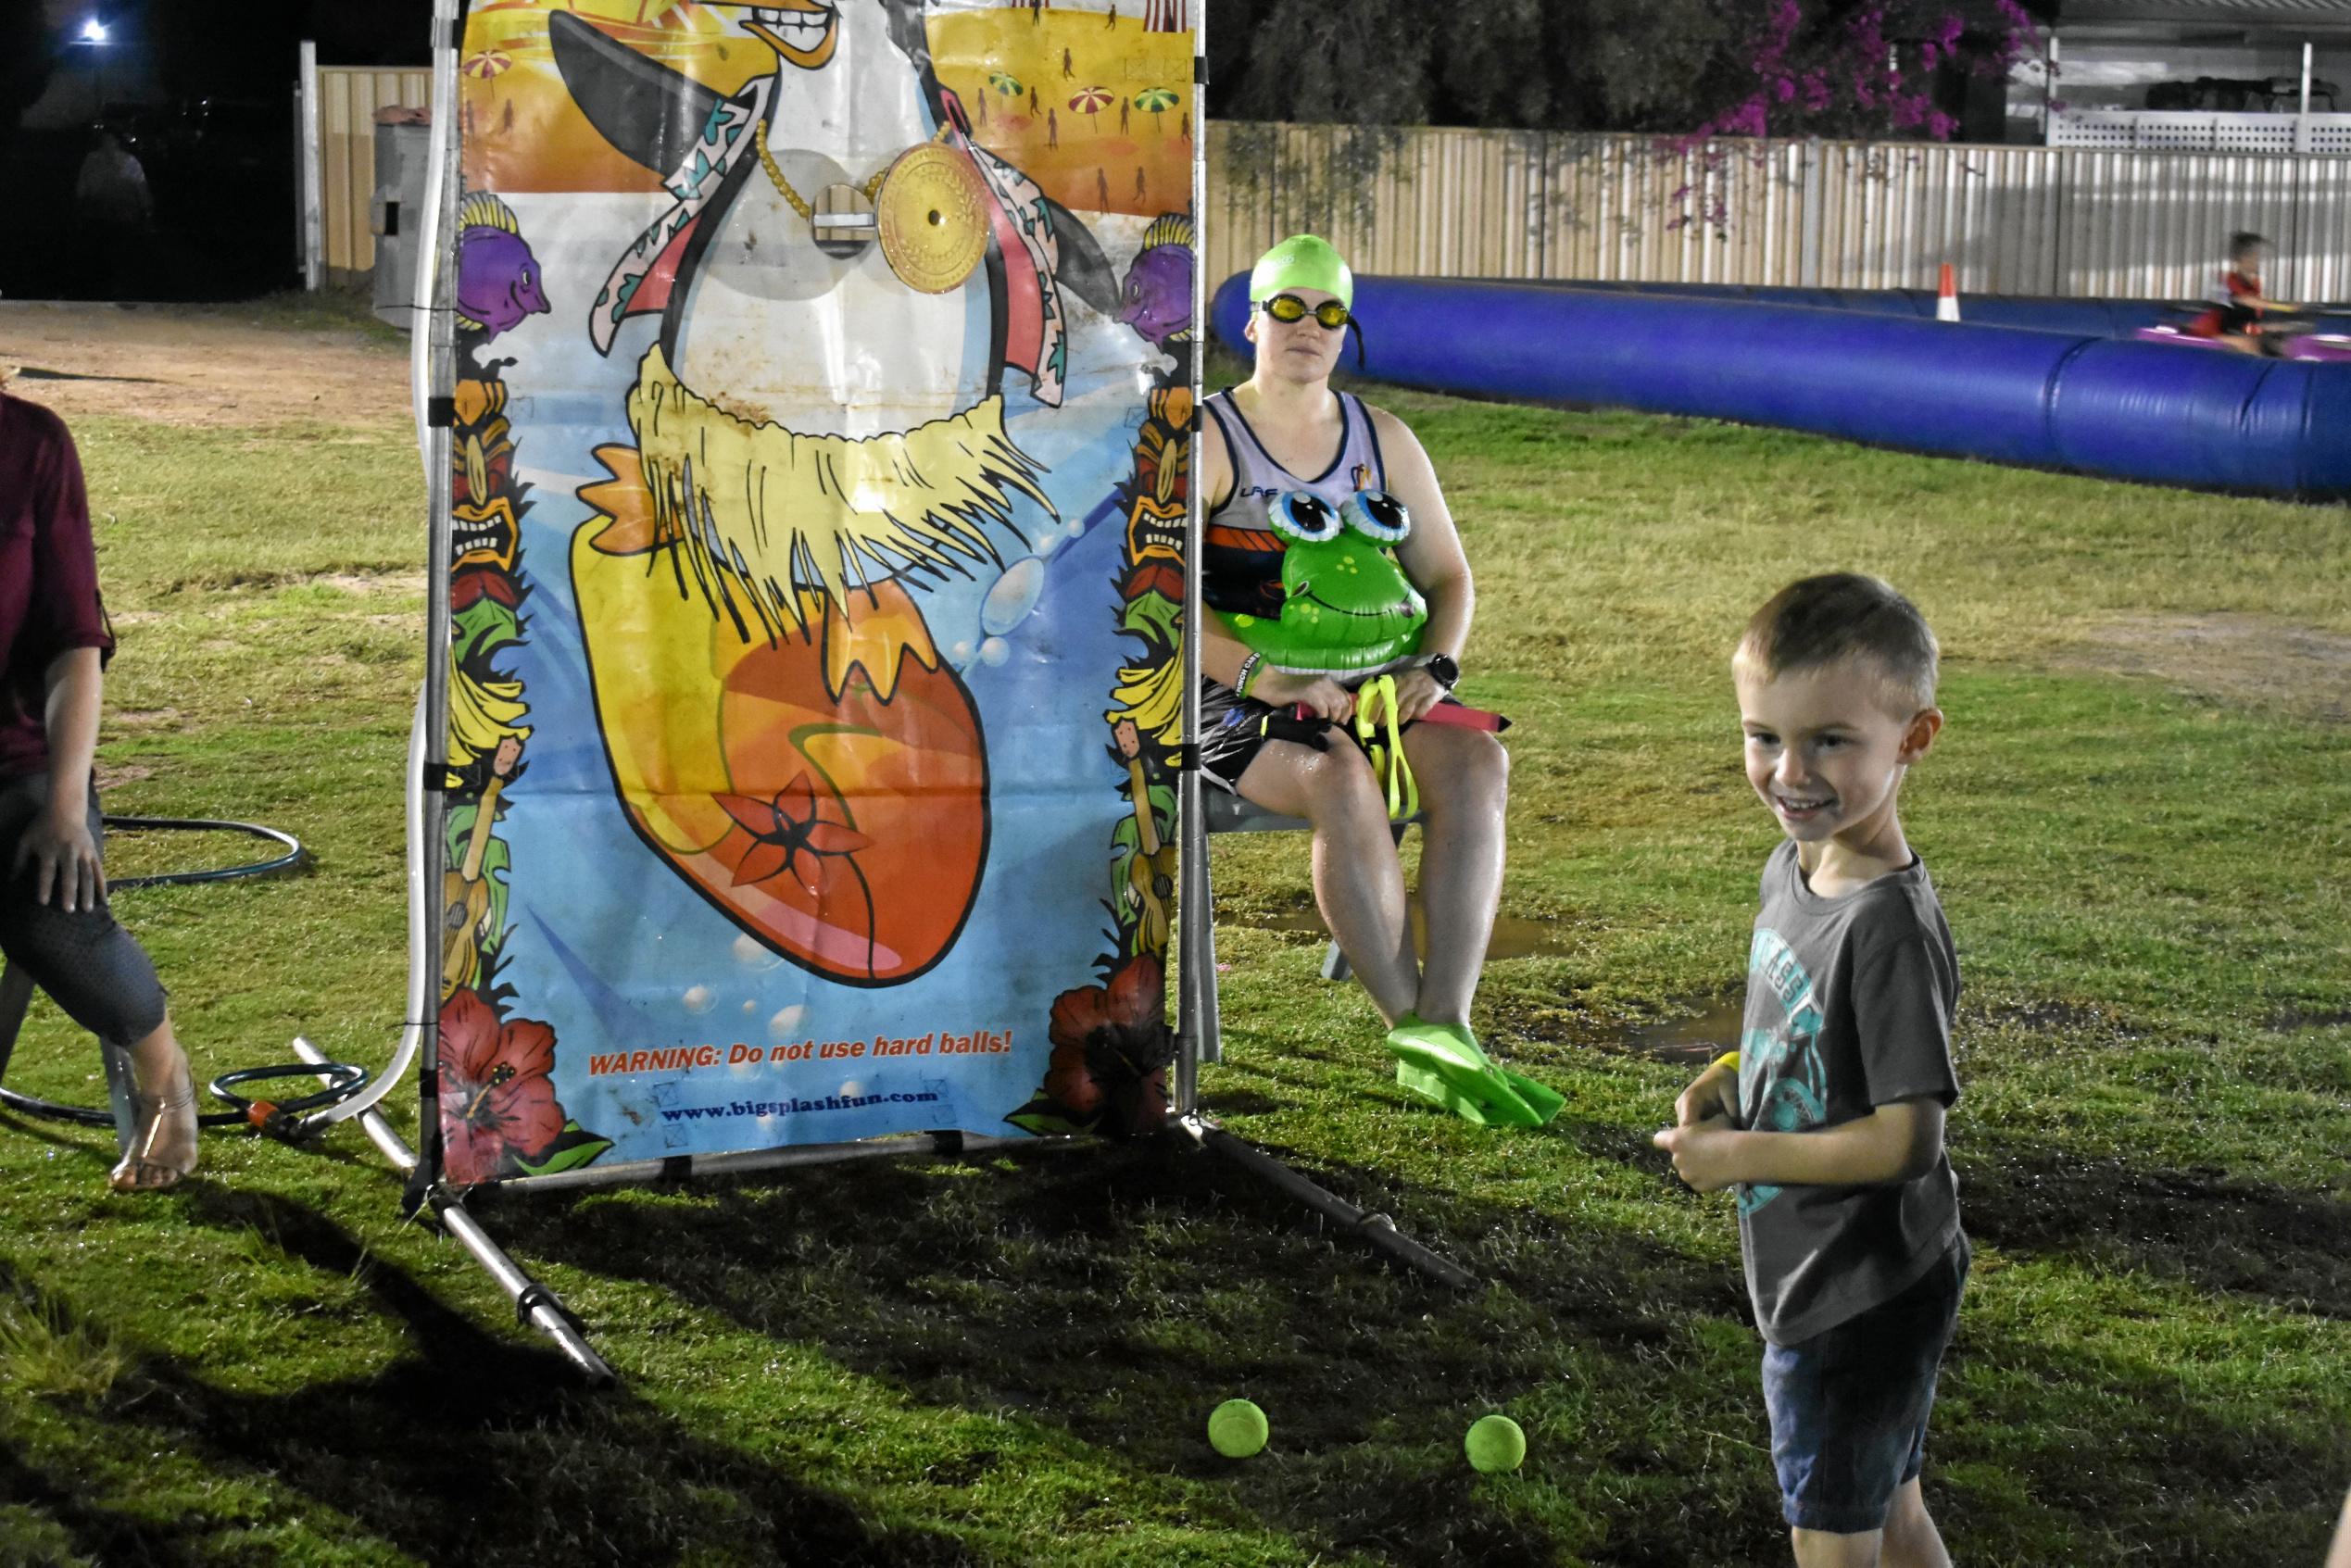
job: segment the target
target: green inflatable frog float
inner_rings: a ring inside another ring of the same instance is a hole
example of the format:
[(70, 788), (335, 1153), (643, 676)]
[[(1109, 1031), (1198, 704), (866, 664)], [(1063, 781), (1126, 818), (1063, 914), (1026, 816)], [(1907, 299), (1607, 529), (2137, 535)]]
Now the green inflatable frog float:
[(1410, 533), (1410, 515), (1402, 504), (1383, 492), (1363, 489), (1336, 509), (1310, 492), (1294, 491), (1275, 499), (1268, 521), (1287, 543), (1282, 564), (1283, 608), (1277, 620), (1236, 613), (1226, 617), (1237, 637), (1270, 667), (1286, 672), (1344, 675), (1379, 671), (1416, 653), (1428, 613), (1425, 602), (1389, 553)]

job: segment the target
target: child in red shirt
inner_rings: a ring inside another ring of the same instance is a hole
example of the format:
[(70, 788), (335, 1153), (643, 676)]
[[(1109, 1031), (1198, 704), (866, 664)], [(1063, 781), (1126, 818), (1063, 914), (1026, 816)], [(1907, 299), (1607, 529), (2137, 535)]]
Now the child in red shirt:
[(2269, 243), (2259, 234), (2243, 231), (2231, 236), (2230, 264), (2209, 296), (2214, 306), (2194, 320), (2186, 330), (2193, 335), (2215, 340), (2244, 352), (2275, 355), (2281, 351), (2275, 341), (2264, 335), (2262, 318), (2265, 310), (2290, 311), (2294, 307), (2265, 297), (2260, 267)]

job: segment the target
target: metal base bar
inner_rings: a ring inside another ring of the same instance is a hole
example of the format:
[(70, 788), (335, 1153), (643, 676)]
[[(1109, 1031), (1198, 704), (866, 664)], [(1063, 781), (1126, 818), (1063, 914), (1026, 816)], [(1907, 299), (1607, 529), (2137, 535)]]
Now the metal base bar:
[(1398, 1232), (1389, 1215), (1365, 1211), (1313, 1183), (1256, 1147), (1227, 1133), (1197, 1112), (1177, 1118), (1176, 1125), (1195, 1139), (1202, 1148), (1226, 1158), (1268, 1185), (1295, 1198), (1335, 1223), (1340, 1232), (1365, 1243), (1375, 1249), (1458, 1289), (1475, 1289), (1477, 1278), (1466, 1270)]
[[(518, 1318), (550, 1337), (591, 1383), (600, 1386), (617, 1383), (617, 1374), (586, 1340), (579, 1322), (552, 1291), (534, 1279), (510, 1259), (454, 1196), (436, 1186), (428, 1197), (432, 1207), (446, 1231), (459, 1241), (516, 1303)], [(360, 1123), (379, 1148), (403, 1173), (414, 1170), (417, 1155), (372, 1106), (359, 1116)], [(326, 1060), (308, 1041), (296, 1037), (294, 1049), (308, 1065), (323, 1065)]]
[(595, 1165), (566, 1172), (495, 1184), (496, 1191), (520, 1193), (618, 1185), (647, 1184), (853, 1160), (1091, 1146), (1098, 1140), (1072, 1136), (1007, 1138), (950, 1129), (846, 1143), (726, 1152)]

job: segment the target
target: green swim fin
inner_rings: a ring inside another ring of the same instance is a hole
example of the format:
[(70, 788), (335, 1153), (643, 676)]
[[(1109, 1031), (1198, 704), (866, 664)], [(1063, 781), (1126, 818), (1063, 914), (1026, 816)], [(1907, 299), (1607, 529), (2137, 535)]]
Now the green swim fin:
[(1385, 1045), (1399, 1060), (1397, 1081), (1404, 1089), (1479, 1125), (1540, 1127), (1565, 1101), (1547, 1088), (1520, 1078), (1544, 1104), (1532, 1102), (1513, 1081), (1515, 1076), (1494, 1066), (1465, 1026), (1431, 1024), (1408, 1012), (1386, 1038)]
[(1538, 1124), (1548, 1124), (1565, 1106), (1565, 1097), (1557, 1091), (1498, 1064), (1495, 1069), (1507, 1084), (1536, 1115)]

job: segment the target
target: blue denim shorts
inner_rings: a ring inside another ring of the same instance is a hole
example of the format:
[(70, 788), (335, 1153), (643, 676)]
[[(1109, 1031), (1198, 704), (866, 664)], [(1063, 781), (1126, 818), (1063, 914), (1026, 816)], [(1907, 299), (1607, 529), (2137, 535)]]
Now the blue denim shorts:
[(1796, 1345), (1766, 1347), (1762, 1373), (1784, 1517), (1795, 1528), (1836, 1534), (1860, 1534), (1881, 1529), (1895, 1491), (1919, 1475), (1939, 1366), (1953, 1335), (1969, 1261), (1969, 1248), (1963, 1236), (1920, 1279), (1894, 1298)]

